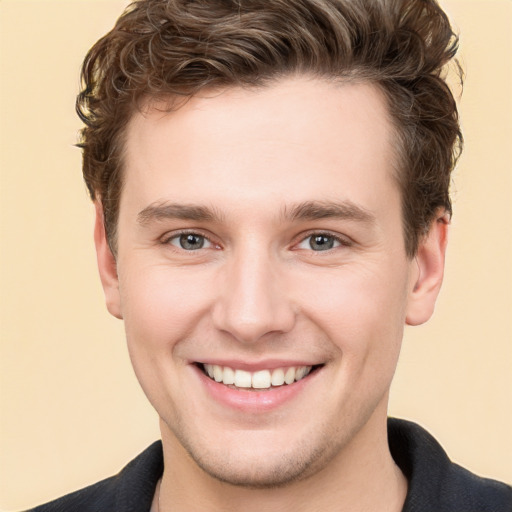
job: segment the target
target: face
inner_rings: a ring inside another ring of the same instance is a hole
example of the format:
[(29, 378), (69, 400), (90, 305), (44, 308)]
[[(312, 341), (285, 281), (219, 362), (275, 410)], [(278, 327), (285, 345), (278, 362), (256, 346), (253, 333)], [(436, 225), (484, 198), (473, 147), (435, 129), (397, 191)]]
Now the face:
[(405, 322), (419, 323), (428, 317), (433, 298), (419, 292), (429, 268), (421, 248), (416, 259), (406, 258), (402, 228), (399, 190), (393, 176), (393, 133), (381, 94), (368, 84), (333, 85), (322, 81), (296, 78), (255, 90), (230, 89), (196, 97), (171, 114), (153, 107), (134, 116), (127, 130), (124, 185), (120, 205), (117, 261), (109, 254), (99, 219), (96, 234), (100, 269), (110, 311), (124, 320), (130, 354), (138, 379), (161, 418), (164, 446), (185, 464), (195, 464), (219, 480), (250, 486), (280, 485), (311, 475), (346, 458), (360, 445), (385, 437), (387, 395), (399, 352)]

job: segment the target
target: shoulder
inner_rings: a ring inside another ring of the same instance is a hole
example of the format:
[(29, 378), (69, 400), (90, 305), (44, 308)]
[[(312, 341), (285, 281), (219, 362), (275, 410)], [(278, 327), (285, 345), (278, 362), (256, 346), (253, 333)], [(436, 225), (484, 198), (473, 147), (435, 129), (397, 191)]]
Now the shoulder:
[(452, 462), (438, 442), (423, 428), (413, 423), (401, 420), (392, 419), (388, 420), (388, 433), (390, 449), (395, 461), (409, 480), (409, 488), (403, 512), (450, 512), (458, 510), (468, 512), (512, 512), (512, 487), (504, 483), (494, 480), (480, 477)]
[(480, 477), (461, 467), (456, 464), (451, 464), (450, 470), (446, 474), (447, 480), (443, 490), (445, 494), (457, 497), (459, 496), (472, 506), (472, 510), (478, 511), (501, 512), (512, 512), (512, 487), (502, 482), (491, 479)]
[(101, 510), (115, 510), (115, 504), (119, 477), (115, 476), (104, 480), (95, 484), (69, 494), (46, 504), (38, 506), (27, 512), (65, 512), (73, 510), (78, 512), (91, 512)]
[(49, 503), (35, 507), (28, 512), (96, 512), (106, 510), (113, 512), (127, 512), (133, 510), (149, 510), (156, 485), (163, 471), (163, 459), (161, 442), (159, 441), (153, 444), (133, 460), (118, 474), (87, 487), (69, 494)]

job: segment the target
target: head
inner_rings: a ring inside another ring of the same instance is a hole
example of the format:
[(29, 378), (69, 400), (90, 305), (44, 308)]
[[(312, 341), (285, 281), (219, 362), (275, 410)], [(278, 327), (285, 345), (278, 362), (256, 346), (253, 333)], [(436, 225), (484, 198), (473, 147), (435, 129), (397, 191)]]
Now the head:
[(77, 110), (85, 125), (80, 144), (83, 149), (83, 173), (91, 198), (102, 203), (106, 233), (112, 250), (116, 252), (116, 227), (123, 181), (123, 155), (126, 126), (134, 113), (152, 101), (164, 99), (169, 110), (177, 108), (200, 91), (233, 87), (264, 87), (286, 76), (305, 75), (337, 82), (363, 82), (375, 84), (385, 96), (389, 115), (394, 128), (395, 176), (401, 191), (404, 238), (407, 254), (414, 257), (420, 238), (424, 235), (440, 208), (451, 215), (451, 204), (449, 195), (450, 175), (460, 151), (462, 140), (455, 101), (443, 77), (446, 66), (456, 53), (457, 42), (446, 16), (434, 0), (329, 0), (227, 1), (193, 2), (160, 0), (134, 2), (119, 19), (113, 30), (97, 42), (85, 58), (82, 73), (84, 87), (77, 100)]
[(218, 480), (249, 487), (275, 487), (318, 475), (327, 465), (341, 467), (355, 461), (365, 467), (380, 465), (361, 456), (384, 454), (387, 395), (399, 353), (404, 324), (420, 324), (430, 316), (441, 282), (449, 211), (448, 183), (455, 156), (454, 145), (460, 138), (454, 101), (439, 73), (455, 51), (454, 37), (443, 13), (434, 2), (358, 1), (251, 1), (233, 3), (219, 0), (210, 2), (146, 1), (133, 4), (109, 34), (94, 46), (84, 64), (85, 88), (78, 101), (86, 126), (83, 132), (84, 174), (97, 208), (96, 238), (99, 266), (110, 312), (124, 320), (131, 359), (142, 386), (161, 418), (164, 447), (181, 466), (177, 479), (193, 478), (198, 467)]

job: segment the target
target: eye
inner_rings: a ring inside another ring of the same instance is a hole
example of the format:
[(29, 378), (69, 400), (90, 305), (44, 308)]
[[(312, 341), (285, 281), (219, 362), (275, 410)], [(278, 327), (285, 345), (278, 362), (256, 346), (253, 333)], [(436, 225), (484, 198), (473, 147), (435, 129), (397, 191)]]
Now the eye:
[(300, 249), (303, 249), (317, 251), (326, 251), (338, 247), (342, 245), (348, 245), (348, 243), (333, 235), (322, 233), (316, 233), (307, 237), (300, 242), (297, 247)]
[(187, 251), (193, 251), (205, 248), (208, 248), (212, 246), (212, 244), (205, 236), (195, 233), (181, 233), (183, 234), (176, 235), (168, 239), (166, 243), (173, 245)]

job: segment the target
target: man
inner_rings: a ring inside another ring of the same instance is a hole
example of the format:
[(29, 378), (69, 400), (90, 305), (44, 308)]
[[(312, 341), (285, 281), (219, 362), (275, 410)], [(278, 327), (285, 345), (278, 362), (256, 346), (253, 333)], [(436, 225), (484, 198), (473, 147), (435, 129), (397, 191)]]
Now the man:
[(416, 425), (386, 418), (389, 389), (397, 362), (404, 325), (419, 325), (430, 318), (441, 285), (450, 213), (449, 181), (461, 144), (456, 105), (441, 73), (456, 51), (457, 41), (444, 14), (434, 1), (316, 0), (188, 1), (148, 0), (135, 3), (90, 51), (83, 67), (84, 88), (78, 99), (78, 111), (86, 125), (82, 134), (84, 176), (96, 208), (95, 239), (100, 273), (110, 314), (124, 320), (129, 351), (138, 379), (160, 418), (162, 438), (115, 477), (34, 510), (201, 511), (250, 510), (506, 511), (512, 508), (512, 489), (504, 484), (478, 478), (450, 462), (436, 441)]

